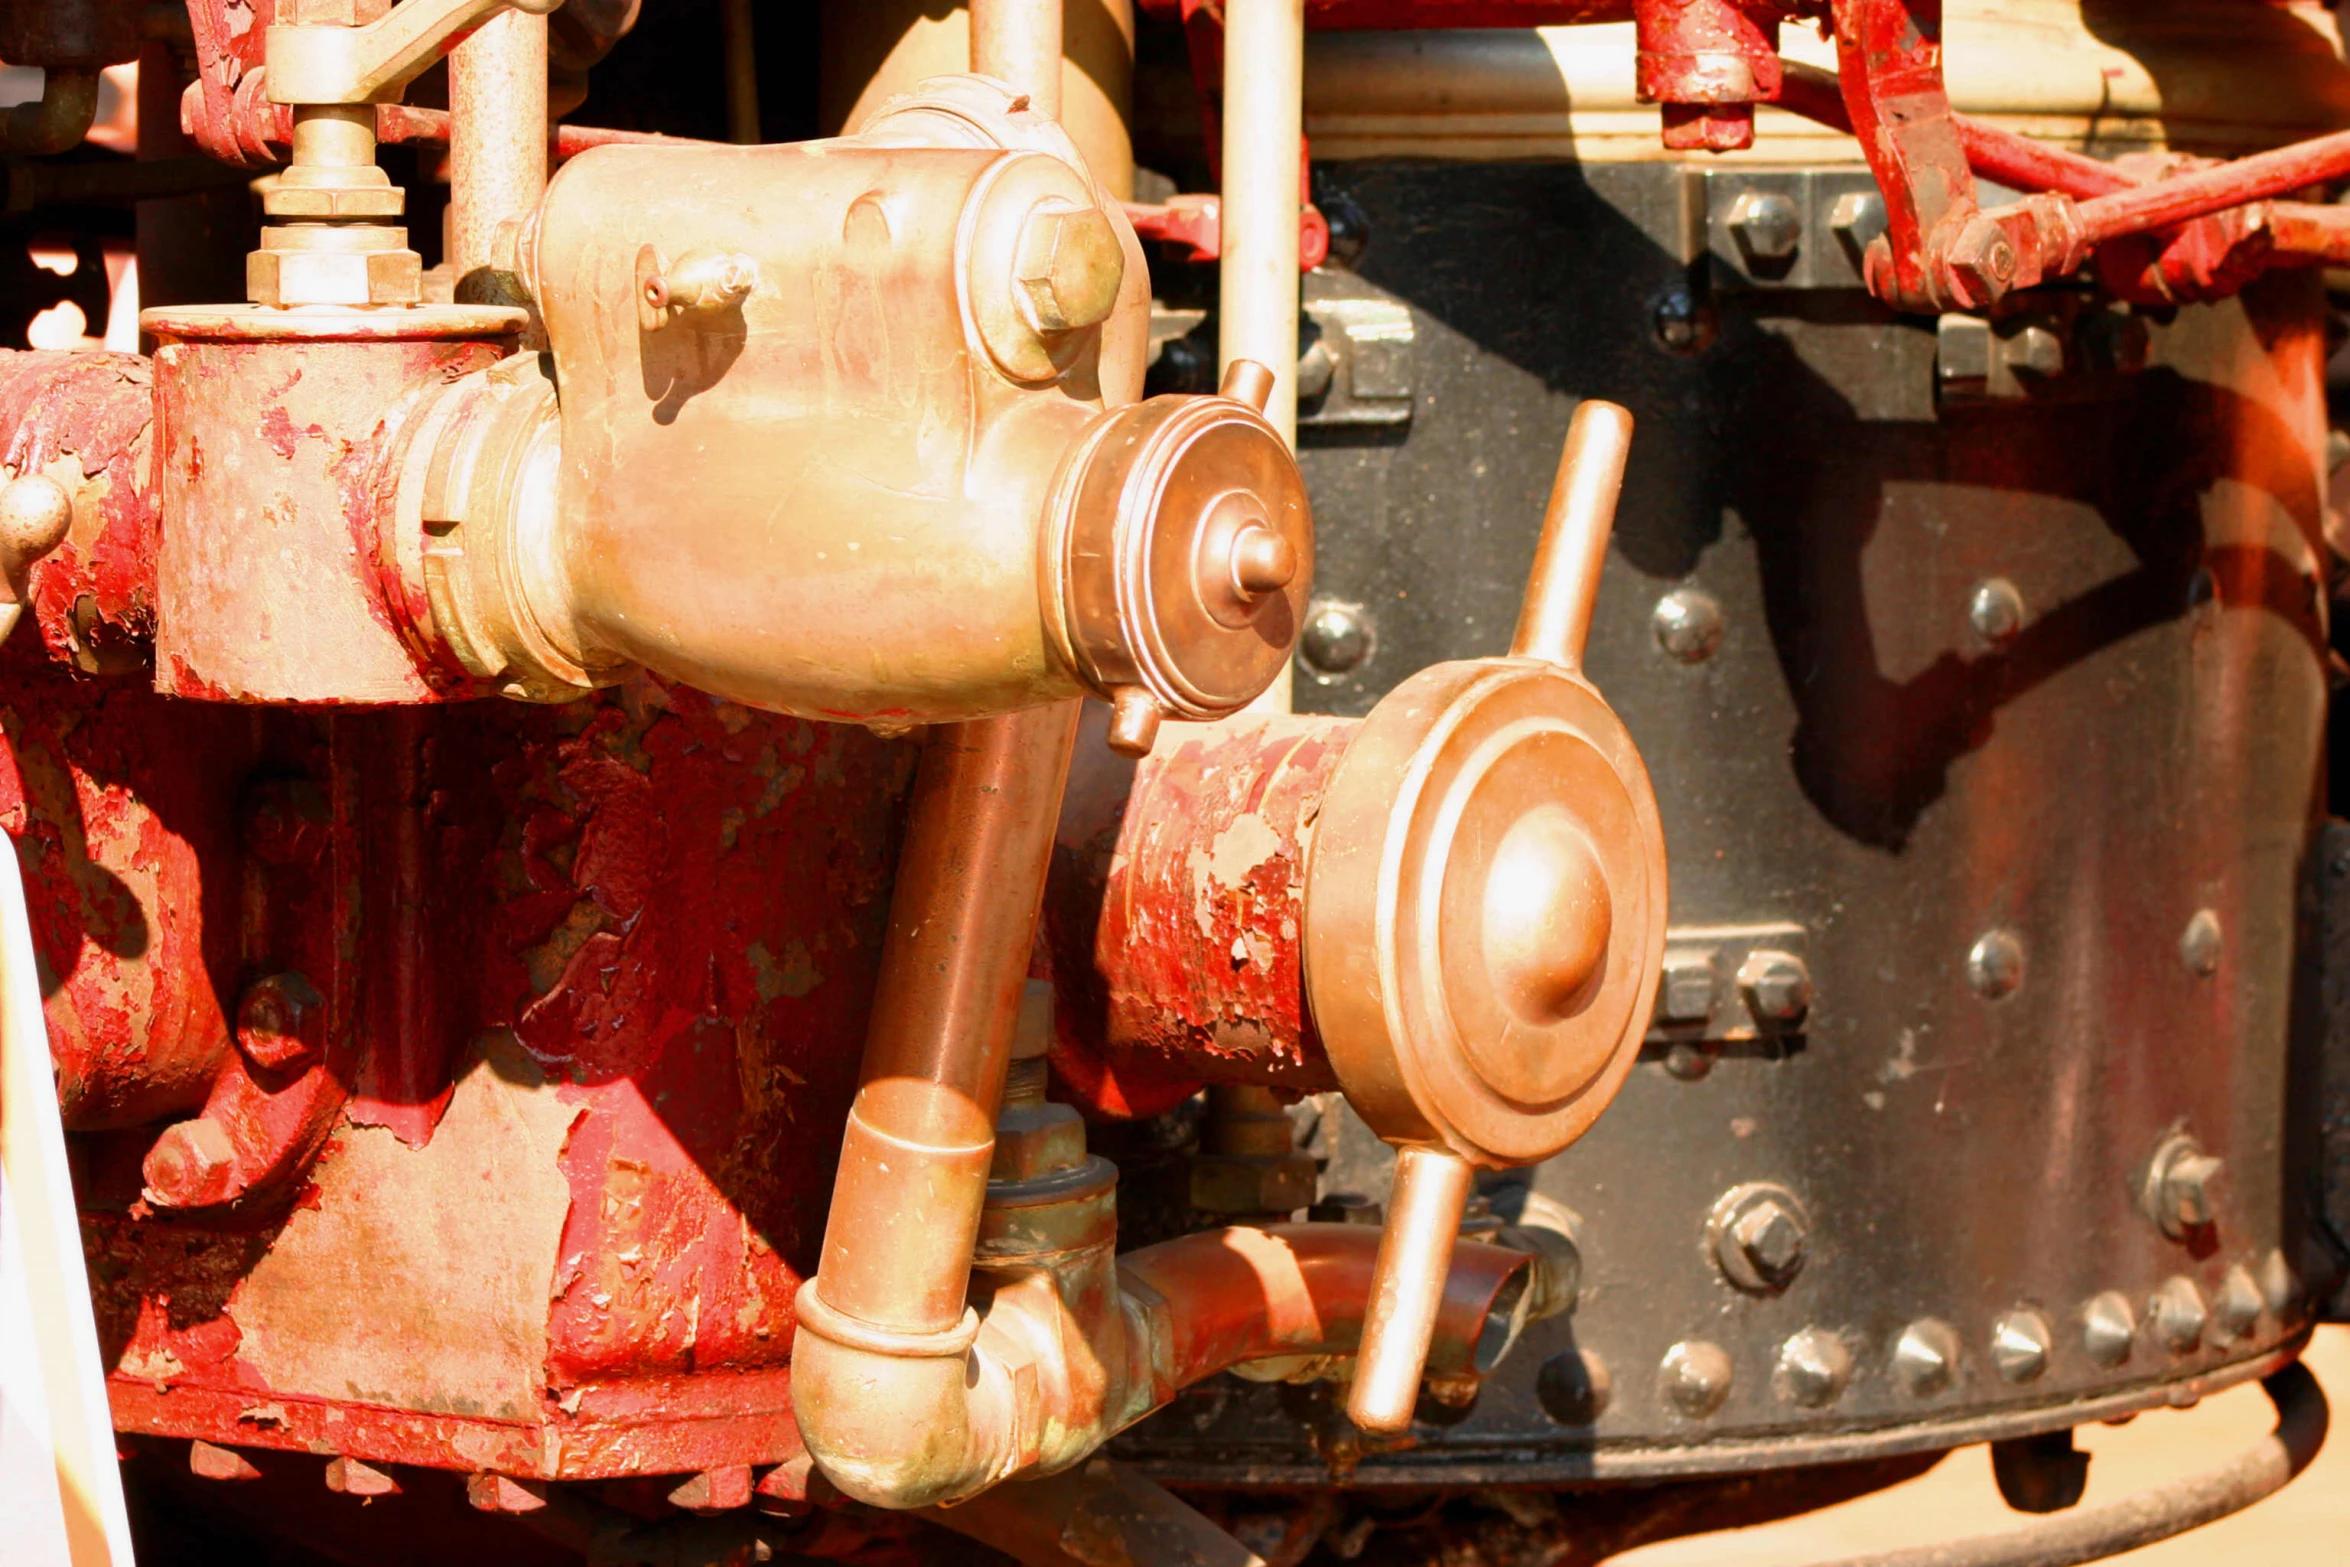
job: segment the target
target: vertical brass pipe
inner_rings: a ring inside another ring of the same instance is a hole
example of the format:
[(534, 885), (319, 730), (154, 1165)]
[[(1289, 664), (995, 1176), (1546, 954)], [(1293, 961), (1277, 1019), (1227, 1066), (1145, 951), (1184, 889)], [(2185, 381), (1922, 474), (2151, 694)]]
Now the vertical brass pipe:
[(757, 144), (761, 139), (754, 25), (751, 0), (723, 0), (721, 18), (724, 63), (728, 140), (737, 144)]
[(1064, 10), (1060, 0), (972, 0), (970, 7), (970, 54), (972, 71), (1004, 80), (1029, 96), (1033, 111), (1057, 120), (1060, 116)]
[(548, 179), (548, 22), (546, 16), (507, 10), (485, 22), (449, 55), (451, 198), (447, 230), (450, 263), (458, 281), (459, 297), (501, 301), (508, 296), (486, 280), (467, 285), (468, 276), (491, 266), (492, 242), (500, 223), (523, 218), (536, 208)]
[(871, 1325), (907, 1334), (951, 1330), (962, 1314), (1005, 1074), (1076, 726), (1078, 704), (1071, 702), (931, 730), (920, 765), (899, 867), (859, 1091), (849, 1118), (816, 1287), (826, 1305)]
[(1472, 1167), (1456, 1154), (1437, 1149), (1409, 1146), (1399, 1152), (1376, 1260), (1355, 1375), (1347, 1396), (1347, 1414), (1360, 1429), (1373, 1434), (1396, 1434), (1409, 1429), (1474, 1174)]
[(1299, 313), (1299, 236), (1302, 178), (1303, 0), (1227, 0), (1223, 107), (1219, 357), (1226, 368), (1236, 359), (1252, 359), (1273, 369), (1276, 386), (1263, 412), (1293, 447), (1295, 440)]

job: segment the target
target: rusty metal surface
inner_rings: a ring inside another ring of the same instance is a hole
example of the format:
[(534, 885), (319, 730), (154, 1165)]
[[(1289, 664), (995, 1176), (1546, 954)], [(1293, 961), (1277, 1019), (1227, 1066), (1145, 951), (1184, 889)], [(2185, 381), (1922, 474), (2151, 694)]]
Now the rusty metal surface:
[[(254, 861), (303, 831), (233, 841), (251, 775), (309, 777), (322, 728), (375, 745), (356, 819), (332, 819), (325, 840), (365, 851), (343, 863), (354, 914), (317, 932), (366, 949), (345, 1022), (366, 1056), (314, 1175), (275, 1197), (177, 1218), (137, 1200), (149, 1129), (83, 1134), (88, 1228), (118, 1419), (124, 1429), (525, 1476), (668, 1473), (789, 1458), (799, 1450), (787, 1393), (792, 1291), (814, 1263), (823, 1192), (854, 1073), (853, 1054), (830, 1046), (862, 1031), (909, 756), (860, 733), (756, 714), (694, 693), (641, 681), (599, 702), (555, 711), (492, 706), (270, 719), (256, 757), (246, 716), (121, 690), (132, 728), (157, 709), (185, 716), (174, 772), (196, 799), (121, 853), (151, 855), (214, 823), (190, 858), (188, 910), (226, 905), (233, 934)], [(238, 963), (176, 973), (176, 983), (225, 1008)], [(78, 692), (32, 684), (14, 700), (79, 706)], [(381, 747), (414, 743), (417, 771), (404, 784)], [(64, 764), (115, 772), (106, 753), (67, 752)], [(79, 929), (50, 961), (74, 976)], [(75, 736), (103, 735), (111, 721), (81, 711)], [(448, 992), (418, 996), (405, 987), (440, 975)], [(266, 901), (291, 919), (300, 901)]]

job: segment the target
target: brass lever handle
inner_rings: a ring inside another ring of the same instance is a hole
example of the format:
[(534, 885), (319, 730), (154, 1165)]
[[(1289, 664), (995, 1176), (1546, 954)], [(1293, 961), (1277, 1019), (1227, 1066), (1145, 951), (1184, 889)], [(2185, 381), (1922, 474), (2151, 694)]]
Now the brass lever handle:
[(269, 29), (266, 42), (264, 90), (271, 101), (288, 104), (361, 104), (392, 100), (460, 37), (505, 8), (543, 15), (557, 9), (563, 0), (401, 0), (376, 20), (359, 26), (275, 23)]
[[(1442, 1146), (1412, 1144), (1399, 1153), (1347, 1410), (1357, 1427), (1371, 1434), (1399, 1434), (1409, 1427), (1453, 1248), (1474, 1176), (1470, 1160)], [(1510, 653), (1580, 671), (1629, 449), (1632, 418), (1620, 405), (1588, 399), (1579, 406), (1570, 425)], [(1552, 975), (1547, 990), (1580, 991), (1590, 980), (1607, 949), (1605, 916), (1595, 925), (1596, 941), (1547, 954), (1529, 954), (1545, 972), (1565, 962), (1577, 971), (1567, 979)], [(1486, 944), (1522, 945), (1515, 934), (1486, 930)], [(1521, 933), (1537, 941), (1559, 935), (1546, 920), (1542, 930)], [(1603, 881), (1596, 896), (1600, 910), (1607, 908)]]

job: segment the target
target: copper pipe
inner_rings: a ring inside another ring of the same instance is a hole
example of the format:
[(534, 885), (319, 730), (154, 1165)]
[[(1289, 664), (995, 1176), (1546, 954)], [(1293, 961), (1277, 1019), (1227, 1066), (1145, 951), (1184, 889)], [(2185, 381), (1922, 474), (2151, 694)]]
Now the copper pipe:
[(1225, 367), (1240, 358), (1271, 367), (1276, 382), (1265, 415), (1294, 447), (1299, 319), (1299, 231), (1303, 159), (1304, 0), (1228, 0), (1225, 15), (1221, 222), (1222, 248), (1219, 264), (1219, 356)]
[(970, 0), (970, 59), (973, 72), (998, 78), (1029, 95), (1032, 111), (1054, 119), (1060, 118), (1064, 18), (1061, 0)]
[(489, 266), (499, 224), (524, 219), (537, 207), (548, 178), (548, 24), (546, 16), (508, 10), (483, 24), (449, 54), (451, 193), (448, 222), (448, 258), (463, 290), (467, 275)]
[(1548, 503), (1527, 590), (1511, 645), (1512, 656), (1537, 658), (1578, 671), (1591, 624), (1630, 447), (1632, 416), (1617, 404), (1587, 399), (1574, 412)]
[(824, 1303), (867, 1324), (903, 1333), (948, 1333), (961, 1319), (1003, 1083), (1079, 710), (1068, 702), (932, 730), (921, 761), (899, 866), (858, 1096), (850, 1113), (817, 1282)]
[(751, 0), (723, 0), (721, 17), (724, 63), (728, 139), (735, 144), (756, 144), (761, 140), (755, 39)]
[(1360, 1429), (1373, 1434), (1397, 1434), (1409, 1429), (1447, 1288), (1449, 1266), (1473, 1180), (1473, 1168), (1457, 1154), (1438, 1149), (1408, 1146), (1399, 1153), (1375, 1261), (1358, 1365), (1347, 1398), (1347, 1414)]

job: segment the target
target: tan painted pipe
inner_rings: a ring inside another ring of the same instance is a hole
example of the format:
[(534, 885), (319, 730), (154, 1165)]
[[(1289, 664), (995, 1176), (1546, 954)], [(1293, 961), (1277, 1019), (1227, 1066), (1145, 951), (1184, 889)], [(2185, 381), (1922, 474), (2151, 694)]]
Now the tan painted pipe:
[(493, 241), (500, 223), (524, 219), (537, 207), (548, 180), (548, 18), (508, 9), (483, 24), (449, 55), (451, 194), (447, 231), (449, 259), (462, 287), (466, 275), (491, 265)]
[(1001, 79), (1029, 95), (1032, 110), (1051, 119), (1060, 118), (1064, 16), (1061, 0), (972, 0), (970, 7), (970, 55), (972, 71)]
[[(804, 1286), (793, 1363), (795, 1409), (811, 1455), (832, 1483), (853, 1499), (896, 1510), (955, 1502), (1007, 1479), (1064, 1469), (1198, 1380), (1247, 1362), (1353, 1353), (1369, 1311), (1378, 1235), (1363, 1225), (1311, 1224), (1207, 1231), (1111, 1258), (1093, 1249), (1052, 1270), (1024, 1270), (997, 1286), (985, 1313), (931, 1353), (842, 1317)], [(1524, 1324), (1529, 1260), (1523, 1253), (1469, 1241), (1454, 1242), (1433, 1314), (1429, 1367), (1451, 1377), (1489, 1372)]]
[(755, 35), (751, 0), (723, 0), (721, 18), (725, 76), (726, 106), (729, 141), (738, 144), (757, 144), (761, 139)]
[(1219, 277), (1219, 358), (1226, 368), (1236, 359), (1252, 359), (1274, 369), (1276, 385), (1264, 413), (1294, 448), (1299, 324), (1299, 245), (1304, 49), (1303, 0), (1227, 0), (1222, 148), (1222, 247)]

